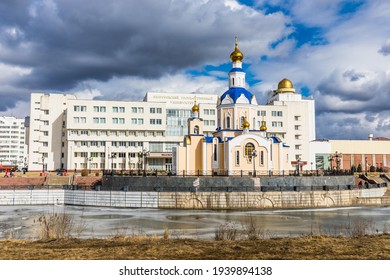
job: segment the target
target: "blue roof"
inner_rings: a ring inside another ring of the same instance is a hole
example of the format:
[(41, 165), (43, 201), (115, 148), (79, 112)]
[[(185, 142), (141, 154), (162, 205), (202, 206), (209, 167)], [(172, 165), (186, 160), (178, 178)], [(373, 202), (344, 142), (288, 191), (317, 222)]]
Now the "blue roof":
[(232, 72), (245, 72), (240, 68), (233, 68), (229, 71)]
[(205, 137), (204, 137), (206, 141), (206, 143), (212, 143), (213, 139), (213, 136), (207, 136)]
[(281, 140), (278, 138), (273, 136), (269, 138), (273, 140), (273, 143), (281, 143)]
[(231, 88), (224, 93), (221, 97), (221, 101), (223, 101), (229, 94), (230, 98), (232, 98), (234, 103), (236, 103), (238, 98), (243, 94), (247, 99), (250, 104), (253, 96), (254, 95), (247, 90), (244, 88), (238, 87), (236, 88)]

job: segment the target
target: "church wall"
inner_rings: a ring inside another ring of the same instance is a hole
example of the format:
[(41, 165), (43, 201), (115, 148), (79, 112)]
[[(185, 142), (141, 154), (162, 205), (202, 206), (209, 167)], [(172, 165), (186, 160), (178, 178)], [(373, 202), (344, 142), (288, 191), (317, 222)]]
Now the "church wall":
[(191, 145), (187, 145), (187, 149), (189, 149), (189, 155), (188, 153), (189, 159), (189, 167), (188, 171), (193, 172), (200, 170), (202, 170), (203, 155), (202, 150), (202, 144), (203, 136), (191, 136)]
[(175, 149), (177, 149), (176, 156), (176, 173), (181, 172), (182, 172), (187, 169), (187, 154), (186, 152), (187, 148), (182, 146), (180, 146)]

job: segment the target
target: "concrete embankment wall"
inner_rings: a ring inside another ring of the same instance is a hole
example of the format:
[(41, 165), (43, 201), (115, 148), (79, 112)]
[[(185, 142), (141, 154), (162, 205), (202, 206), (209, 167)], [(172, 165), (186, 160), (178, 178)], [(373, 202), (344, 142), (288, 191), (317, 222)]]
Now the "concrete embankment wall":
[(278, 208), (301, 208), (347, 206), (364, 205), (381, 206), (390, 205), (390, 197), (383, 196), (388, 188), (375, 188), (371, 189), (336, 190), (324, 191), (295, 191), (277, 192), (273, 191), (265, 192), (258, 191), (238, 192), (174, 192), (102, 191), (80, 190), (49, 189), (43, 190), (0, 190), (0, 205), (25, 205), (58, 204), (109, 207), (150, 208), (189, 209), (255, 209)]
[(58, 189), (47, 188), (45, 189), (28, 189), (20, 190), (22, 189), (10, 190), (0, 190), (0, 205), (35, 205), (60, 204), (64, 204), (64, 190)]
[(107, 176), (102, 179), (102, 183), (101, 190), (122, 190), (125, 188), (129, 191), (154, 191), (171, 192), (169, 191), (191, 192), (228, 191), (226, 192), (259, 191), (294, 191), (317, 190), (334, 190), (353, 189), (355, 185), (355, 180), (354, 176), (333, 176), (307, 177), (297, 176), (275, 177), (258, 177), (254, 178), (250, 177), (179, 177), (181, 176), (170, 177), (166, 176), (154, 177)]

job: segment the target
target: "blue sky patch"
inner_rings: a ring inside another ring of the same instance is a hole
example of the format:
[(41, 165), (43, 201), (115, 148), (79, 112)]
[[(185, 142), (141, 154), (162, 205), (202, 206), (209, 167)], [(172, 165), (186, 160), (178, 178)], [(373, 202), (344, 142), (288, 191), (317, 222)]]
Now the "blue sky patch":
[(340, 3), (339, 14), (344, 15), (352, 14), (358, 11), (366, 2), (363, 0), (354, 0), (350, 1), (346, 1), (342, 3)]
[(294, 32), (289, 35), (289, 38), (294, 38), (297, 42), (297, 47), (300, 47), (305, 44), (314, 45), (324, 45), (328, 44), (328, 43), (327, 39), (323, 36), (324, 32), (325, 31), (321, 28), (317, 27), (308, 27), (302, 24), (294, 24), (293, 26), (295, 30)]

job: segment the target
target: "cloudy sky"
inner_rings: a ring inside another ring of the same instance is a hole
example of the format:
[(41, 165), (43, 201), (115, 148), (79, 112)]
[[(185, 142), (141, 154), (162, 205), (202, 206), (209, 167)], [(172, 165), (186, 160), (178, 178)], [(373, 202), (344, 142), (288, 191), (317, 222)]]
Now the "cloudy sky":
[(120, 100), (141, 100), (146, 91), (222, 93), (227, 89), (227, 72), (231, 67), (229, 56), (234, 47), (234, 36), (239, 35), (239, 46), (244, 55), (244, 69), (247, 73), (247, 87), (264, 104), (266, 93), (285, 77), (293, 81), (295, 88), (308, 97), (313, 96), (316, 102), (317, 139), (366, 139), (368, 133), (390, 138), (390, 1), (386, 0), (213, 0), (114, 0), (0, 0), (0, 115), (28, 116), (30, 92), (75, 93), (81, 98), (90, 98)]

